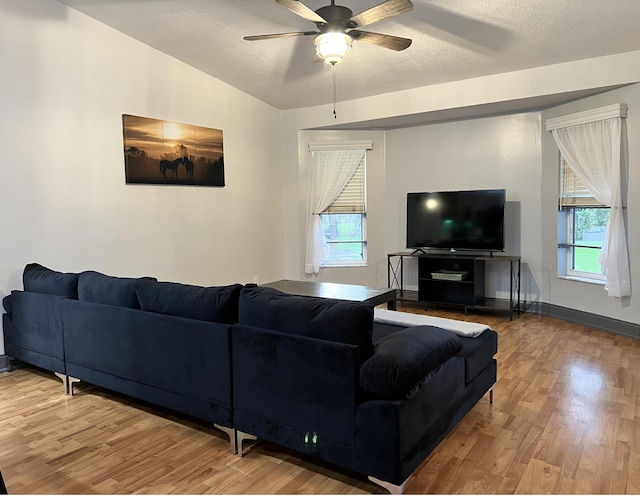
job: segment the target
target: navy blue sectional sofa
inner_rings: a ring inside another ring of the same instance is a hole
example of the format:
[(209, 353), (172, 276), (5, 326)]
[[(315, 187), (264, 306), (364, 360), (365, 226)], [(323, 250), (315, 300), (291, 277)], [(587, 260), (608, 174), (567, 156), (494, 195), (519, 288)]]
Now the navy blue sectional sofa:
[(238, 301), (241, 285), (205, 288), (179, 284), (158, 282), (152, 278), (120, 278), (89, 271), (78, 274), (61, 274), (37, 264), (28, 264), (23, 273), (24, 291), (14, 291), (4, 299), (3, 325), (6, 354), (13, 358), (55, 372), (63, 381), (66, 393), (73, 394), (73, 382), (84, 381), (211, 422), (231, 436), (231, 449), (235, 452), (235, 433), (233, 429), (230, 350), (231, 325), (237, 321)]
[(208, 288), (156, 281), (152, 278), (118, 278), (90, 271), (77, 274), (63, 274), (32, 263), (24, 271), (24, 291), (14, 291), (4, 299), (3, 321), (6, 353), (14, 358), (54, 372), (62, 378), (67, 392), (73, 393), (72, 382), (81, 380), (210, 421), (229, 434), (232, 450), (242, 452), (242, 439), (258, 437), (360, 473), (393, 492), (400, 492), (409, 476), (481, 398), (492, 389), (496, 379), (497, 334), (490, 329), (471, 339), (437, 327), (392, 325), (374, 322), (374, 310), (371, 304), (288, 295), (270, 288), (235, 285)]

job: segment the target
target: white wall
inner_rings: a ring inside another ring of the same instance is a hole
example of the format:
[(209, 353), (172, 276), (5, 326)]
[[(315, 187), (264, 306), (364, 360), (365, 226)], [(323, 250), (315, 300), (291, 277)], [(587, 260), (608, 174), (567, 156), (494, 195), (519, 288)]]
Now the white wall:
[[(626, 212), (628, 245), (630, 260), (632, 291), (631, 297), (619, 299), (608, 297), (601, 285), (566, 280), (557, 278), (557, 231), (553, 229), (542, 230), (542, 254), (544, 278), (545, 300), (552, 304), (605, 316), (633, 323), (640, 323), (640, 225), (638, 221), (640, 214), (640, 115), (640, 85), (636, 84), (554, 108), (544, 112), (542, 126), (547, 119), (618, 103), (626, 103), (628, 107), (627, 125), (629, 148), (627, 208)], [(544, 132), (542, 136), (542, 194), (541, 213), (543, 225), (555, 226), (557, 222), (557, 199), (558, 149), (550, 133)]]
[[(519, 251), (524, 260), (523, 287), (528, 299), (580, 309), (633, 322), (640, 320), (629, 302), (604, 302), (597, 289), (556, 286), (555, 251), (557, 247), (555, 220), (549, 218), (549, 209), (555, 209), (556, 197), (549, 194), (549, 177), (543, 177), (542, 167), (548, 167), (547, 148), (540, 143), (546, 136), (542, 129), (541, 113), (532, 113), (473, 120), (457, 120), (452, 122), (386, 132), (385, 185), (385, 203), (385, 253), (404, 248), (404, 216), (402, 194), (417, 189), (410, 177), (395, 173), (397, 168), (421, 176), (426, 189), (490, 187), (499, 182), (506, 188), (512, 211), (520, 207)], [(465, 107), (475, 111), (481, 106), (579, 90), (640, 82), (640, 51), (632, 52), (437, 85), (338, 103), (338, 120), (334, 121), (331, 105), (284, 111), (282, 123), (284, 189), (285, 193), (285, 276), (292, 279), (303, 278), (304, 242), (300, 195), (301, 173), (299, 161), (299, 130), (354, 123), (402, 115), (434, 112), (445, 109), (456, 109), (463, 115)], [(438, 187), (433, 187), (418, 158), (425, 155), (435, 156), (438, 169), (432, 175)], [(500, 275), (495, 290), (500, 297), (508, 281)], [(447, 176), (452, 169), (458, 172), (455, 178)], [(510, 251), (519, 242), (512, 237)], [(387, 262), (385, 258), (374, 263), (376, 267)], [(461, 165), (454, 158), (455, 154), (462, 158)], [(407, 159), (411, 165), (398, 165)], [(632, 281), (636, 280), (637, 273), (632, 271)], [(639, 235), (632, 233), (630, 243)], [(517, 158), (512, 163), (509, 156)]]
[[(324, 139), (374, 139), (374, 149), (368, 153), (368, 232), (369, 262), (367, 267), (349, 268), (323, 268), (314, 280), (360, 284), (383, 287), (387, 285), (387, 253), (405, 250), (406, 206), (406, 193), (412, 191), (503, 188), (507, 190), (506, 254), (523, 256), (523, 288), (527, 301), (538, 301), (540, 297), (538, 278), (541, 271), (539, 234), (541, 230), (540, 217), (540, 114), (530, 113), (443, 123), (389, 131), (303, 131), (299, 133), (299, 150), (296, 191), (291, 190), (291, 197), (297, 196), (296, 207), (301, 214), (297, 221), (296, 231), (299, 235), (300, 261), (304, 258), (305, 210), (308, 146), (309, 141)], [(487, 296), (508, 297), (510, 280), (508, 264), (490, 264), (487, 268)], [(408, 260), (405, 266), (406, 289), (417, 289), (417, 268), (414, 261)], [(292, 278), (303, 278), (301, 266)]]
[[(527, 290), (527, 301), (540, 299), (535, 279), (540, 270), (539, 233), (541, 229), (539, 208), (540, 200), (540, 118), (538, 112), (505, 116), (473, 119), (390, 131), (386, 133), (386, 209), (388, 216), (386, 227), (386, 250), (390, 252), (406, 249), (406, 196), (407, 192), (483, 189), (505, 189), (507, 197), (505, 234), (505, 255), (522, 255), (524, 266), (523, 289)], [(489, 264), (487, 268), (487, 296), (509, 297), (509, 264)], [(406, 264), (405, 279), (409, 289), (417, 289), (417, 265), (412, 261)]]
[[(0, 209), (3, 213), (0, 249), (0, 297), (22, 287), (21, 274), (25, 264), (36, 261), (59, 271), (96, 270), (118, 276), (151, 275), (166, 280), (205, 285), (251, 282), (255, 274), (263, 281), (282, 278), (284, 265), (280, 111), (52, 0), (3, 0), (0, 4), (0, 150)], [(226, 188), (200, 187), (125, 185), (121, 115), (125, 113), (223, 129), (224, 139)]]

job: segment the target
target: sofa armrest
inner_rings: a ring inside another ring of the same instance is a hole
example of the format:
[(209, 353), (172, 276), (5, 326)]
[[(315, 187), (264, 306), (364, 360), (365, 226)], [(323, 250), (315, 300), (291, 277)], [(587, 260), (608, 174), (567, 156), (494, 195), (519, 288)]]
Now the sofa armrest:
[(54, 357), (59, 360), (64, 360), (62, 323), (61, 314), (61, 307), (64, 297), (49, 294), (19, 291), (13, 291), (10, 297), (11, 303), (11, 312), (8, 317), (12, 324), (5, 327), (4, 332), (5, 343), (9, 349), (16, 347), (48, 356)]

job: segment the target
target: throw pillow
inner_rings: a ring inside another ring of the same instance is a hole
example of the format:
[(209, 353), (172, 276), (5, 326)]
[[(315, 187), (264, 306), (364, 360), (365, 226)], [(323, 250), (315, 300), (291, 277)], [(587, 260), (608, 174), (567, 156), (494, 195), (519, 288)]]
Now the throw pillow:
[(382, 339), (376, 346), (374, 354), (364, 362), (360, 370), (360, 384), (363, 390), (376, 395), (391, 397), (402, 397), (408, 394), (421, 379), (451, 357), (457, 354), (462, 348), (462, 343), (459, 337), (449, 331), (431, 326), (418, 326), (401, 330)]
[(136, 292), (136, 288), (142, 285), (154, 283), (156, 279), (151, 277), (135, 278), (125, 278), (110, 276), (94, 271), (86, 271), (79, 274), (78, 285), (78, 294), (79, 300), (90, 302), (136, 309), (140, 309)]
[(61, 273), (48, 268), (36, 263), (26, 264), (23, 274), (23, 285), (25, 291), (55, 295), (76, 299), (78, 298), (78, 274), (74, 273)]
[(141, 309), (145, 311), (172, 315), (194, 319), (222, 323), (232, 324), (238, 322), (238, 300), (242, 285), (238, 284), (218, 287), (205, 287), (169, 282), (158, 282), (153, 284), (143, 285), (136, 288), (136, 292)]

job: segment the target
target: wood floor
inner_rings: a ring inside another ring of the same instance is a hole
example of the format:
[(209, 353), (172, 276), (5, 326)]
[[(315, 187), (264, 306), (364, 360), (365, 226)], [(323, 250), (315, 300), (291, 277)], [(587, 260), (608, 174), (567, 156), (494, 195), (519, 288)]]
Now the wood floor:
[[(499, 333), (498, 374), (494, 405), (483, 399), (412, 476), (404, 491), (408, 493), (568, 494), (640, 493), (640, 342), (536, 314), (523, 314), (512, 322), (502, 316), (437, 311), (429, 314), (488, 323)], [(271, 444), (258, 442), (241, 458), (231, 454), (226, 436), (212, 427), (81, 383), (74, 397), (64, 396), (60, 381), (51, 374), (26, 367), (0, 375), (0, 467), (9, 493), (81, 494), (85, 493), (202, 494), (206, 493), (289, 494), (381, 493), (385, 492), (358, 475), (320, 464)]]

